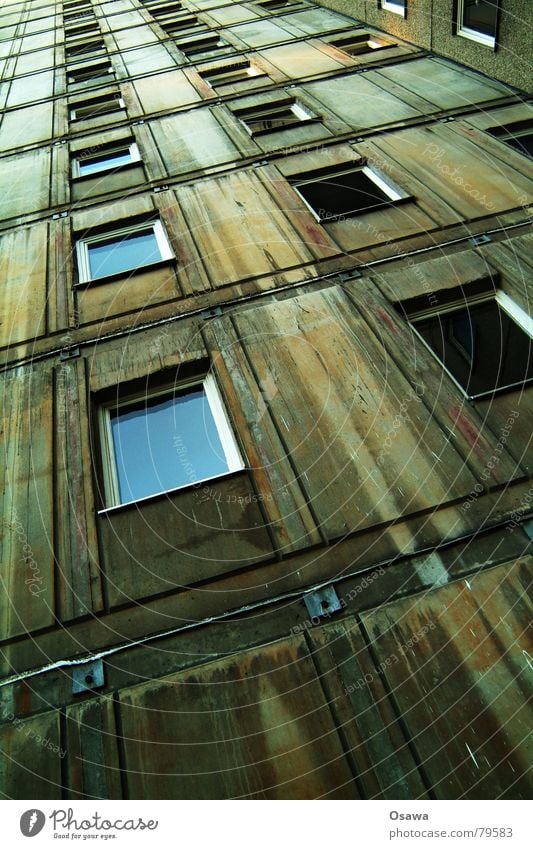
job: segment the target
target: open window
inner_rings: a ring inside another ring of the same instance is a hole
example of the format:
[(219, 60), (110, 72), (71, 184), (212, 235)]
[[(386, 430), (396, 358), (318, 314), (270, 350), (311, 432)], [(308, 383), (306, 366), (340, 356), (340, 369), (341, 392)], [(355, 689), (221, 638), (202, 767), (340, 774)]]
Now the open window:
[(529, 119), (523, 121), (515, 122), (508, 125), (489, 128), (487, 132), (524, 155), (533, 158), (533, 120)]
[(268, 75), (248, 60), (238, 62), (224, 65), (199, 72), (200, 76), (215, 90), (221, 94), (235, 86), (242, 90), (252, 86), (258, 81), (267, 81)]
[(255, 5), (262, 9), (269, 11), (275, 11), (283, 9), (297, 5), (301, 5), (300, 0), (255, 0), (254, 6)]
[(457, 0), (458, 4), (457, 11), (458, 18), (457, 23), (457, 34), (491, 47), (495, 47), (497, 29), (499, 0)]
[(366, 165), (361, 165), (355, 168), (329, 169), (292, 178), (294, 187), (321, 223), (332, 222), (388, 206), (409, 199), (408, 195), (384, 177), (373, 167)]
[(73, 178), (91, 176), (101, 172), (114, 171), (141, 160), (139, 150), (136, 143), (129, 141), (123, 143), (101, 146), (78, 152), (72, 162), (72, 168)]
[(286, 129), (319, 120), (293, 98), (286, 98), (280, 101), (267, 103), (257, 106), (245, 108), (232, 107), (232, 111), (244, 124), (252, 136)]
[(148, 389), (146, 383), (141, 392), (120, 394), (118, 386), (112, 397), (98, 407), (98, 420), (105, 508), (127, 504), (205, 482), (242, 469), (244, 465), (213, 374), (205, 374), (197, 378)]
[(65, 55), (67, 62), (75, 59), (86, 58), (106, 54), (105, 44), (102, 38), (90, 39), (76, 42), (70, 45), (65, 44)]
[(67, 66), (67, 84), (74, 85), (86, 83), (94, 84), (100, 82), (108, 82), (110, 77), (115, 76), (110, 61), (106, 59), (95, 62), (86, 63), (80, 66), (69, 68)]
[(118, 93), (111, 93), (77, 102), (70, 104), (70, 120), (82, 120), (97, 117), (125, 109), (125, 103)]
[(139, 223), (115, 230), (86, 237), (77, 242), (77, 254), (79, 278), (80, 284), (134, 271), (154, 264), (173, 259), (174, 255), (160, 220)]
[(356, 56), (395, 46), (394, 42), (373, 34), (367, 32), (363, 32), (335, 38), (328, 41), (328, 43), (350, 56)]
[(507, 295), (500, 290), (495, 293), (481, 295), (449, 303), (439, 309), (407, 314), (410, 323), (429, 349), (469, 398), (479, 398), (499, 391), (516, 389), (533, 380), (533, 320)]
[(398, 14), (405, 18), (406, 14), (406, 6), (407, 0), (380, 0), (381, 9)]
[(176, 41), (176, 45), (180, 51), (184, 53), (187, 58), (191, 58), (198, 59), (204, 56), (209, 56), (226, 51), (230, 46), (227, 41), (217, 34), (202, 34), (196, 37), (187, 36), (187, 37)]

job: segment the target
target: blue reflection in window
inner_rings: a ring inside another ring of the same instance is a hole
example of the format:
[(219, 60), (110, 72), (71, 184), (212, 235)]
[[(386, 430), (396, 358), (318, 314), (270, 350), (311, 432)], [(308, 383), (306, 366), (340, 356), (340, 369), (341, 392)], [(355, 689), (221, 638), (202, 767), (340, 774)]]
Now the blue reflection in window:
[(79, 160), (79, 175), (83, 176), (105, 170), (117, 168), (132, 161), (130, 150), (126, 149), (121, 151), (117, 151), (85, 160)]
[(88, 245), (88, 253), (91, 279), (96, 279), (105, 276), (141, 267), (161, 260), (161, 255), (153, 229), (150, 228), (146, 230), (124, 235), (115, 239)]
[(111, 411), (111, 425), (120, 500), (123, 503), (220, 475), (228, 471), (228, 467), (215, 422), (203, 387), (197, 387), (171, 395), (146, 399), (132, 406)]

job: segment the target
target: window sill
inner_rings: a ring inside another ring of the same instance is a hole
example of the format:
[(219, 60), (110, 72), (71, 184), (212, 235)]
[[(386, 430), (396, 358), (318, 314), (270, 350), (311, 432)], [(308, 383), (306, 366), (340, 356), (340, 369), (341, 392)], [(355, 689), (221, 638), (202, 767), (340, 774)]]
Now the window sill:
[(231, 471), (224, 474), (206, 478), (191, 484), (189, 483), (176, 487), (172, 489), (163, 491), (135, 500), (99, 509), (96, 514), (99, 516), (105, 516), (116, 513), (138, 508), (142, 505), (164, 500), (178, 493), (183, 493), (192, 492), (195, 490), (200, 491), (203, 486), (208, 483), (212, 483), (233, 478), (247, 472), (246, 466), (243, 468)]
[(346, 212), (321, 218), (314, 213), (320, 224), (328, 224), (340, 222), (370, 213), (385, 209), (389, 209), (404, 203), (414, 201), (414, 197), (410, 195), (393, 200), (386, 201), (368, 207), (362, 210), (355, 210), (350, 212)]
[(74, 284), (73, 288), (76, 290), (91, 288), (98, 285), (114, 282), (151, 271), (174, 265), (177, 257), (173, 256), (156, 262), (111, 274), (86, 281), (79, 281)]
[(495, 37), (485, 35), (466, 28), (461, 28), (457, 30), (457, 35), (495, 50), (496, 45), (496, 41)]
[(72, 175), (71, 180), (74, 183), (82, 183), (96, 178), (100, 175), (108, 176), (115, 173), (133, 169), (143, 163), (140, 159), (135, 161), (129, 162), (113, 167), (113, 166), (96, 171), (92, 173), (81, 175)]
[(381, 4), (381, 10), (383, 11), (390, 12), (399, 16), (405, 19), (406, 17), (406, 7), (400, 8), (398, 6), (391, 4), (390, 5), (383, 1)]
[(322, 119), (321, 117), (314, 117), (275, 128), (266, 128), (253, 131), (249, 131), (252, 138), (283, 132), (308, 126), (308, 125), (321, 123)]

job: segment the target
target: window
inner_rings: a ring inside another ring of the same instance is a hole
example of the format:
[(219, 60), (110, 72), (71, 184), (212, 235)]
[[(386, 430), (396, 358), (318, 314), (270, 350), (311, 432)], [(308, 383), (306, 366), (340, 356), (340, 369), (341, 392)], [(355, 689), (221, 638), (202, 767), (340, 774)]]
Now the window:
[(107, 507), (118, 506), (206, 481), (244, 468), (214, 377), (209, 374), (191, 381), (162, 387), (155, 391), (135, 395), (103, 404), (99, 410), (99, 426), (105, 501)]
[(316, 176), (310, 175), (305, 177), (301, 175), (294, 179), (293, 186), (321, 222), (333, 222), (346, 217), (377, 209), (408, 198), (401, 189), (394, 187), (372, 168), (365, 165), (360, 167), (316, 172)]
[(381, 0), (381, 8), (385, 10), (399, 14), (405, 17), (406, 11), (406, 0)]
[(76, 11), (70, 12), (65, 12), (63, 16), (64, 23), (67, 25), (74, 22), (83, 22), (91, 20), (95, 21), (94, 14), (91, 7), (87, 9), (89, 10), (80, 12)]
[(125, 104), (121, 97), (117, 94), (109, 94), (99, 97), (93, 98), (70, 105), (70, 120), (79, 120), (96, 117), (125, 109)]
[(495, 47), (498, 10), (498, 0), (458, 0), (458, 23), (457, 31), (459, 35), (469, 38), (491, 47)]
[(455, 381), (471, 399), (501, 390), (517, 388), (533, 379), (533, 350), (531, 342), (533, 335), (533, 320), (505, 293), (498, 291), (495, 296), (486, 294), (467, 300), (453, 302), (437, 311), (409, 315), (410, 322), (432, 353), (438, 358)]
[(177, 19), (174, 17), (170, 20), (166, 21), (162, 20), (159, 21), (160, 25), (168, 35), (172, 36), (173, 33), (188, 29), (193, 29), (197, 32), (204, 32), (209, 31), (208, 27), (204, 24), (198, 22), (198, 18), (195, 16), (190, 16)]
[(90, 81), (92, 83), (102, 80), (107, 81), (114, 73), (111, 64), (106, 60), (92, 63), (70, 70), (67, 67), (67, 81), (69, 85), (73, 85)]
[(266, 73), (247, 61), (231, 64), (205, 71), (200, 71), (200, 76), (214, 89), (221, 91), (224, 87), (236, 85), (245, 88), (247, 84), (262, 78), (266, 80), (268, 78)]
[(82, 41), (65, 47), (65, 53), (67, 61), (89, 54), (100, 55), (105, 52), (105, 45), (102, 39), (96, 39), (98, 40)]
[(125, 143), (121, 145), (107, 146), (104, 150), (100, 149), (97, 153), (93, 150), (79, 152), (73, 160), (73, 177), (83, 177), (92, 175), (103, 171), (116, 170), (132, 163), (139, 162), (141, 158), (137, 145), (134, 143)]
[(83, 23), (73, 23), (65, 25), (65, 35), (67, 42), (86, 35), (91, 34), (91, 36), (99, 36), (100, 32), (95, 19), (93, 19)]
[(268, 10), (272, 10), (283, 9), (290, 6), (299, 5), (299, 0), (264, 0), (261, 2), (255, 2), (255, 5), (261, 8)]
[(222, 38), (215, 34), (214, 35), (199, 37), (192, 40), (185, 40), (176, 42), (177, 47), (188, 57), (198, 57), (203, 54), (211, 54), (215, 52), (221, 52), (229, 47), (228, 43)]
[(520, 152), (525, 155), (533, 158), (533, 120), (528, 120), (524, 121), (518, 122), (503, 126), (488, 129), (489, 133)]
[(182, 4), (179, 2), (157, 2), (153, 3), (147, 3), (145, 4), (149, 9), (151, 16), (157, 17), (171, 13), (182, 11)]
[(393, 46), (395, 46), (394, 43), (369, 33), (364, 33), (360, 34), (355, 34), (335, 39), (330, 40), (329, 43), (351, 56), (358, 55)]
[(71, 16), (92, 13), (92, 7), (90, 3), (83, 0), (74, 0), (74, 2), (64, 2), (63, 7), (64, 15), (68, 15)]
[(318, 120), (293, 99), (287, 99), (286, 101), (275, 103), (270, 102), (262, 106), (257, 106), (250, 108), (233, 109), (234, 113), (245, 125), (251, 134), (255, 136), (261, 134), (286, 129), (292, 126), (312, 122)]
[(143, 4), (148, 8), (149, 8), (152, 15), (162, 13), (169, 11), (176, 11), (182, 8), (182, 4), (173, 0), (166, 0), (166, 2), (162, 2), (161, 0), (142, 0)]
[(127, 272), (175, 258), (160, 220), (149, 222), (145, 222), (110, 232), (87, 237), (77, 243), (77, 256), (80, 284)]

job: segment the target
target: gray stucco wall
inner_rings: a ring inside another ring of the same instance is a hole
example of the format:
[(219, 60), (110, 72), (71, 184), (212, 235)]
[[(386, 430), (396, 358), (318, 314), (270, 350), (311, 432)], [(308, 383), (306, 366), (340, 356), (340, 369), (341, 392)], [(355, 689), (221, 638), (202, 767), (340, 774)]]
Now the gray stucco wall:
[(407, 13), (405, 18), (392, 12), (381, 9), (378, 0), (314, 0), (318, 4), (338, 11), (448, 58), (452, 59), (524, 91), (532, 91), (533, 65), (531, 49), (533, 8), (532, 0), (500, 0), (498, 43), (496, 50), (463, 37), (452, 34), (452, 14), (453, 0), (407, 0)]

